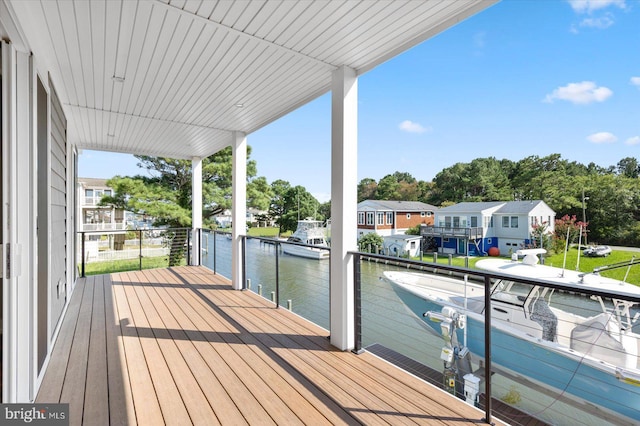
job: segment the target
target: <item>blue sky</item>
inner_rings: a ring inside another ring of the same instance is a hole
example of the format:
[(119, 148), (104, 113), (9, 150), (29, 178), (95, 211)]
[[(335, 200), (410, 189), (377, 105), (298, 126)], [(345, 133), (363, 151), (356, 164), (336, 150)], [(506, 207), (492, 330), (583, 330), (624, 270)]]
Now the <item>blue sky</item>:
[[(429, 181), (443, 168), (480, 157), (506, 158), (516, 161), (527, 156), (560, 153), (565, 159), (607, 167), (626, 157), (640, 158), (640, 0), (617, 0), (505, 0), (359, 77), (359, 105), (358, 178), (379, 179), (396, 171), (408, 172), (418, 179)], [(260, 174), (270, 182), (279, 178), (304, 187), (323, 203), (330, 198), (330, 97), (329, 93), (247, 137)], [(110, 177), (116, 174), (131, 175), (141, 172), (132, 156), (86, 151), (80, 156), (79, 173), (82, 177)]]

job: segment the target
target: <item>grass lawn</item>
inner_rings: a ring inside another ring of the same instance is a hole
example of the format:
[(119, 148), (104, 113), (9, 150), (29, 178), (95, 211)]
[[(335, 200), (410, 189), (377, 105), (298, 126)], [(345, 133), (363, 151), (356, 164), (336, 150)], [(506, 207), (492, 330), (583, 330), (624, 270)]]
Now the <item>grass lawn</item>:
[[(614, 250), (608, 257), (584, 257), (580, 252), (580, 259), (579, 270), (583, 272), (590, 272), (599, 267), (627, 261), (631, 260), (633, 256), (639, 257), (640, 253), (625, 251)], [(564, 260), (564, 253), (549, 255), (545, 256), (545, 265), (562, 268)], [(578, 253), (577, 248), (570, 248), (567, 254), (565, 267), (568, 269), (575, 270), (577, 265)], [(632, 266), (629, 270), (626, 282), (636, 285), (640, 285), (640, 264)], [(624, 267), (608, 271), (603, 271), (600, 275), (620, 280), (623, 280), (627, 272), (628, 268)], [(451, 262), (452, 266), (465, 267), (465, 257), (458, 257), (454, 256)], [(473, 269), (476, 262), (487, 257), (469, 257), (469, 267)], [(449, 264), (448, 256), (444, 255), (439, 255), (437, 264)], [(423, 255), (423, 260), (429, 262), (433, 261), (433, 254)]]
[[(247, 232), (247, 236), (258, 237), (268, 237), (273, 238), (278, 236), (279, 227), (260, 227), (258, 228), (249, 228)], [(280, 237), (287, 237), (291, 235), (291, 231), (288, 231), (281, 234)]]
[[(95, 275), (131, 271), (140, 269), (140, 263), (139, 259), (127, 259), (122, 260), (95, 262), (85, 264), (85, 275)], [(147, 269), (164, 268), (168, 267), (168, 256), (161, 256), (157, 257), (144, 257), (142, 260), (142, 269)], [(182, 259), (181, 265), (186, 265), (186, 259)], [(81, 272), (81, 266), (79, 263), (78, 267)]]

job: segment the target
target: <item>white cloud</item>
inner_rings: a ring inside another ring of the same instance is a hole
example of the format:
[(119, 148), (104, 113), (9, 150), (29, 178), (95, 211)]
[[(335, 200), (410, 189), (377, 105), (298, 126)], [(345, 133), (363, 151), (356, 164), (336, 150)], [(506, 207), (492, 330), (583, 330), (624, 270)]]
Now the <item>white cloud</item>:
[(596, 144), (605, 144), (612, 143), (616, 142), (618, 138), (616, 136), (609, 132), (599, 132), (588, 136), (587, 139), (589, 141)]
[(424, 133), (431, 130), (431, 128), (429, 127), (425, 127), (418, 123), (413, 122), (409, 120), (405, 120), (399, 124), (399, 129), (410, 133)]
[(640, 88), (640, 77), (631, 77), (630, 81), (632, 85), (634, 85)]
[(625, 144), (630, 145), (636, 145), (640, 144), (640, 136), (637, 136), (629, 138), (625, 141)]
[(579, 14), (586, 13), (591, 13), (595, 11), (603, 9), (613, 5), (621, 9), (625, 9), (626, 7), (625, 0), (569, 0), (569, 3), (574, 11)]
[(580, 22), (580, 27), (586, 27), (600, 29), (605, 29), (613, 25), (614, 21), (611, 15), (607, 13), (607, 15), (597, 18), (586, 18)]
[(597, 87), (595, 83), (590, 81), (584, 81), (579, 83), (570, 83), (563, 87), (559, 87), (545, 97), (545, 102), (552, 103), (555, 99), (568, 101), (577, 104), (589, 104), (595, 102), (602, 102), (614, 94), (609, 88), (603, 86)]

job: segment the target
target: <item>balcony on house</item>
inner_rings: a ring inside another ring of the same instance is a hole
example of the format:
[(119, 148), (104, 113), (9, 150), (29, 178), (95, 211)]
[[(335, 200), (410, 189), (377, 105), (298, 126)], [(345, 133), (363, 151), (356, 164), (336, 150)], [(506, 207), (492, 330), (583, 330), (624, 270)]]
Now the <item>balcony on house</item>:
[(455, 238), (464, 238), (468, 240), (475, 240), (483, 238), (483, 227), (464, 227), (442, 226), (431, 226), (423, 225), (420, 229), (420, 235), (430, 237)]

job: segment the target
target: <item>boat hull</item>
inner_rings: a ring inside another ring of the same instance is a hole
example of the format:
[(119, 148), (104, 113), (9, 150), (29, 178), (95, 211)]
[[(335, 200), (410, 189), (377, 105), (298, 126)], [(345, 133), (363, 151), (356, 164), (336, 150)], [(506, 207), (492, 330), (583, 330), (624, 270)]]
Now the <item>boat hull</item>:
[[(559, 394), (569, 394), (580, 402), (586, 402), (602, 408), (602, 415), (613, 415), (625, 422), (640, 423), (640, 387), (618, 380), (612, 368), (596, 368), (585, 361), (581, 354), (559, 349), (557, 344), (533, 338), (529, 338), (491, 325), (491, 357), (492, 363), (540, 384)], [(398, 296), (414, 315), (421, 319), (424, 325), (439, 333), (440, 325), (425, 318), (423, 314), (428, 311), (440, 312), (444, 306), (450, 306), (463, 313), (461, 307), (441, 298), (425, 296), (416, 285), (403, 284), (387, 279)], [(467, 346), (471, 353), (480, 358), (485, 359), (485, 329), (483, 316), (467, 311)], [(463, 343), (463, 332), (458, 330), (458, 340)]]
[(283, 252), (290, 255), (318, 260), (329, 259), (330, 251), (326, 249), (315, 248), (290, 244), (283, 244)]

